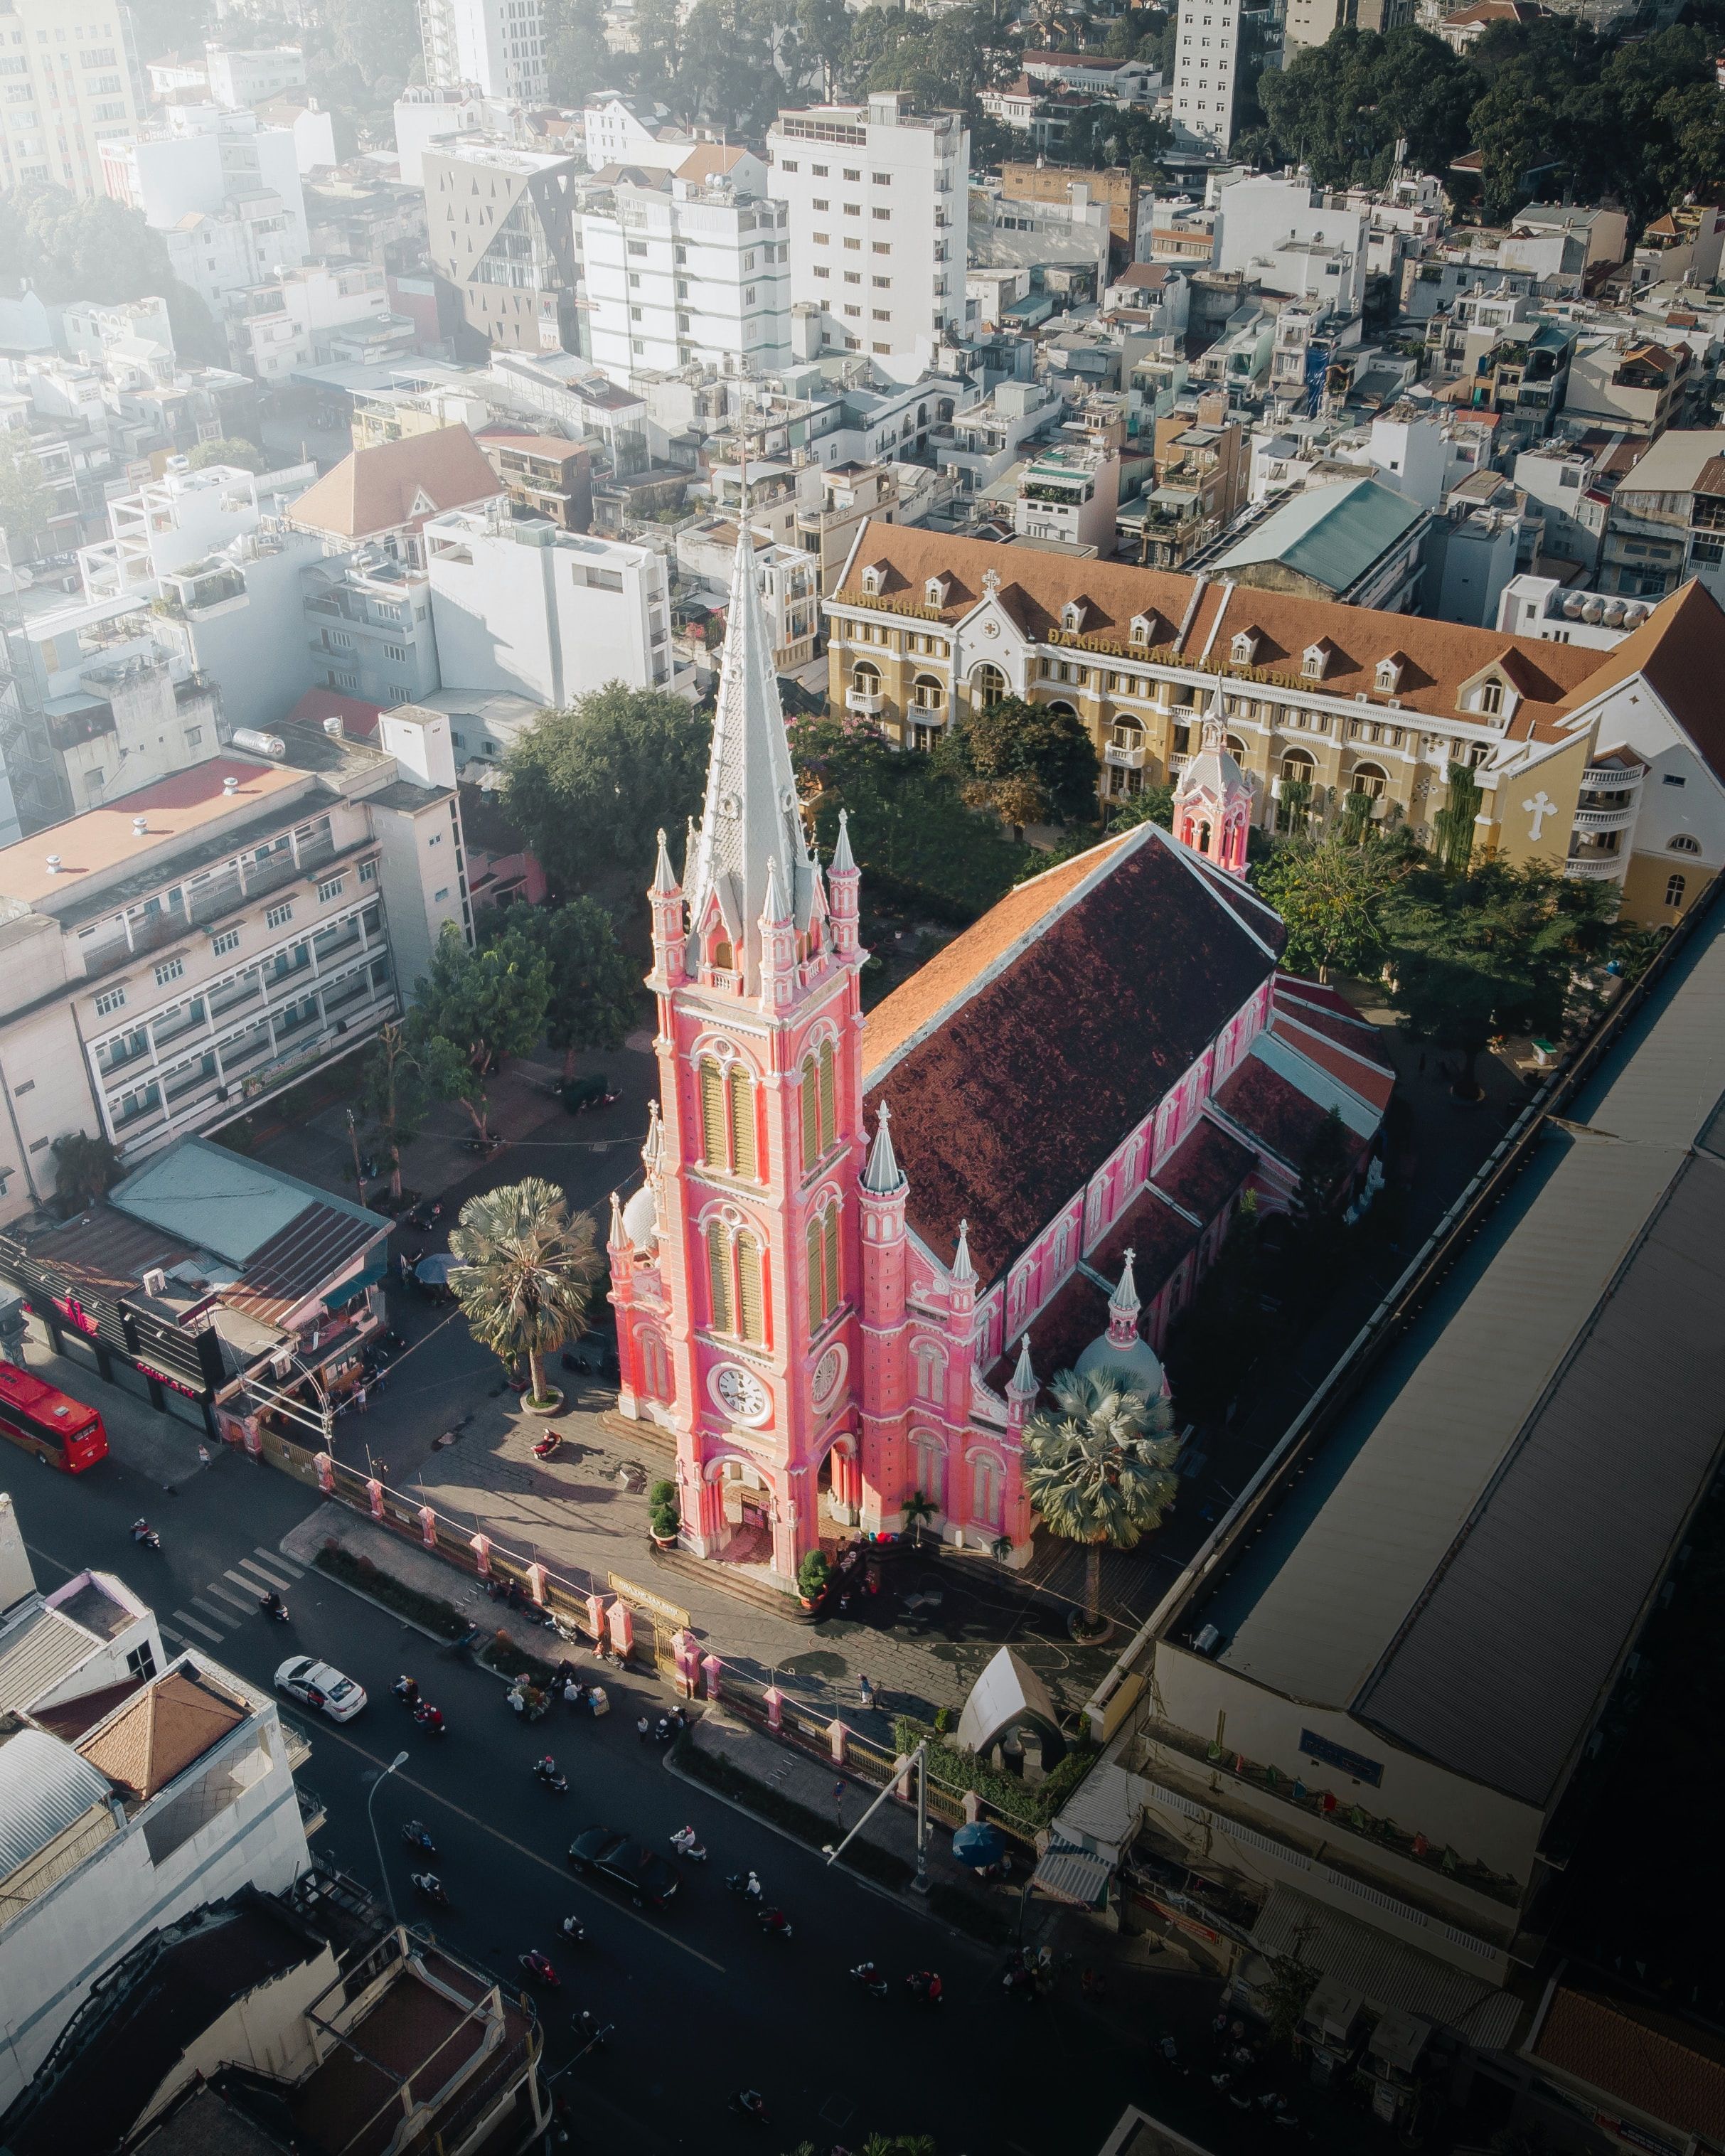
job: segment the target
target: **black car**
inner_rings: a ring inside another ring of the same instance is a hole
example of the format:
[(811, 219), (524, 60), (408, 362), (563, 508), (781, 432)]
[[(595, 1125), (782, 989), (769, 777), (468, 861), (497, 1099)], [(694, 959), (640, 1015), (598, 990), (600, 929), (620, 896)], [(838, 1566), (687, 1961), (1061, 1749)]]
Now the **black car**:
[(568, 1847), (569, 1865), (580, 1874), (598, 1874), (629, 1892), (637, 1907), (663, 1907), (677, 1892), (678, 1876), (672, 1865), (620, 1833), (603, 1826), (592, 1826), (583, 1832)]

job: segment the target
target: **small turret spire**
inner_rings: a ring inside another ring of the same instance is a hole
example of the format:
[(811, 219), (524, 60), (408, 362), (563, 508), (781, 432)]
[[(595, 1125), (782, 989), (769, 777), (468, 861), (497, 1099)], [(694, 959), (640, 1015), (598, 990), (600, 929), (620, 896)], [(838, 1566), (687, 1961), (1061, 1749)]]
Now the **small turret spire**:
[(627, 1247), (628, 1239), (624, 1225), (620, 1198), (619, 1194), (614, 1188), (610, 1194), (610, 1224), (608, 1244), (612, 1250), (620, 1250)]
[(891, 1196), (903, 1187), (906, 1180), (896, 1157), (891, 1135), (891, 1110), (884, 1101), (878, 1111), (876, 1130), (861, 1181), (861, 1188), (875, 1196)]
[(839, 832), (831, 861), (831, 872), (834, 874), (850, 874), (857, 872), (848, 834), (848, 810), (841, 808), (839, 816)]
[(655, 894), (666, 896), (674, 896), (678, 892), (679, 887), (670, 861), (665, 830), (661, 827), (657, 833), (657, 855), (655, 874), (651, 888)]
[(1203, 721), (1202, 747), (1209, 750), (1221, 751), (1226, 748), (1226, 716), (1221, 675), (1214, 678), (1210, 700)]
[(1031, 1361), (1031, 1339), (1027, 1331), (1021, 1339), (1019, 1358), (1009, 1383), (1009, 1392), (1022, 1399), (1034, 1398), (1040, 1389)]
[(951, 1269), (951, 1277), (956, 1282), (973, 1283), (977, 1276), (968, 1248), (967, 1219), (960, 1219), (954, 1257)]
[(790, 911), (782, 892), (778, 858), (774, 856), (768, 860), (762, 915), (762, 923), (778, 927), (790, 920)]
[(644, 1170), (649, 1182), (657, 1173), (662, 1152), (663, 1134), (659, 1101), (654, 1099), (649, 1102), (649, 1127), (641, 1154)]
[(1129, 1247), (1126, 1251), (1120, 1280), (1109, 1301), (1108, 1339), (1112, 1345), (1127, 1348), (1138, 1340), (1137, 1322), (1142, 1306), (1136, 1286), (1134, 1270), (1135, 1251)]

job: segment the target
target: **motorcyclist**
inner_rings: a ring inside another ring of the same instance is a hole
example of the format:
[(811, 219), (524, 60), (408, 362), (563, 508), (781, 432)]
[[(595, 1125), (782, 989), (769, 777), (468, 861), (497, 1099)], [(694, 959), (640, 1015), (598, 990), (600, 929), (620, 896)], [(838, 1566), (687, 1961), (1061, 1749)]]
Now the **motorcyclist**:
[(670, 1836), (671, 1845), (680, 1853), (685, 1855), (700, 1845), (696, 1832), (691, 1823)]
[(272, 1588), (268, 1590), (264, 1598), (264, 1606), (272, 1612), (280, 1609), (285, 1606), (279, 1591)]
[(758, 1902), (762, 1898), (763, 1890), (756, 1872), (752, 1869), (749, 1871), (743, 1890), (746, 1897)]
[(422, 1700), (414, 1707), (414, 1719), (418, 1725), (434, 1733), (440, 1732), (444, 1727), (444, 1717), (440, 1709), (429, 1702)]
[(419, 1689), (416, 1680), (410, 1674), (403, 1673), (397, 1680), (393, 1688), (394, 1695), (399, 1701), (411, 1707), (418, 1706), (419, 1697)]
[(148, 1539), (151, 1531), (146, 1519), (141, 1516), (132, 1523), (131, 1533), (135, 1542), (142, 1542)]
[(541, 1779), (548, 1780), (555, 1779), (557, 1772), (555, 1758), (547, 1753), (536, 1762), (534, 1771)]

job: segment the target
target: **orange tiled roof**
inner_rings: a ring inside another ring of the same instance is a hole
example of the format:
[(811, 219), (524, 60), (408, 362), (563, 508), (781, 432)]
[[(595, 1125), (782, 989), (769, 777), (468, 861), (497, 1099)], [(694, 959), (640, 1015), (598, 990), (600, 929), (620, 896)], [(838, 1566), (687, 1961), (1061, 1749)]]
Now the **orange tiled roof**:
[(177, 1669), (151, 1686), (76, 1747), (82, 1756), (103, 1774), (142, 1799), (151, 1798), (247, 1718), (245, 1706), (200, 1676)]
[[(355, 539), (396, 529), (421, 517), (496, 497), (501, 490), (496, 475), (469, 429), (459, 424), (352, 451), (290, 506), (290, 521)], [(423, 495), (429, 510), (415, 508)]]
[(1718, 701), (1717, 685), (1725, 670), (1725, 614), (1698, 580), (1692, 580), (1656, 608), (1645, 622), (1608, 651), (1597, 655), (1600, 662), (1562, 701), (1565, 714), (1575, 712), (1601, 693), (1638, 675), (1646, 680), (1715, 775), (1725, 783), (1725, 713)]
[(1671, 2014), (1625, 1999), (1559, 1984), (1530, 2049), (1534, 2058), (1678, 2130), (1715, 2138), (1725, 2133), (1725, 2043), (1714, 2033)]

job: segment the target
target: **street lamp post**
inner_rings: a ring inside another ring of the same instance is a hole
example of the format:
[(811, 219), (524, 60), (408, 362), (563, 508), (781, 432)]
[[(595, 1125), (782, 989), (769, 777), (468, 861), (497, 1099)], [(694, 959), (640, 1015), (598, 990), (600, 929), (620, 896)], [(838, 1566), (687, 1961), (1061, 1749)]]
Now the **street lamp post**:
[(393, 1898), (375, 1820), (374, 1806), (377, 1794), (383, 1781), (406, 1763), (408, 1755), (404, 1750), (398, 1753), (391, 1762), (376, 1778), (367, 1799), (367, 1818), (373, 1835), (374, 1845), (392, 1925), (398, 1921)]

